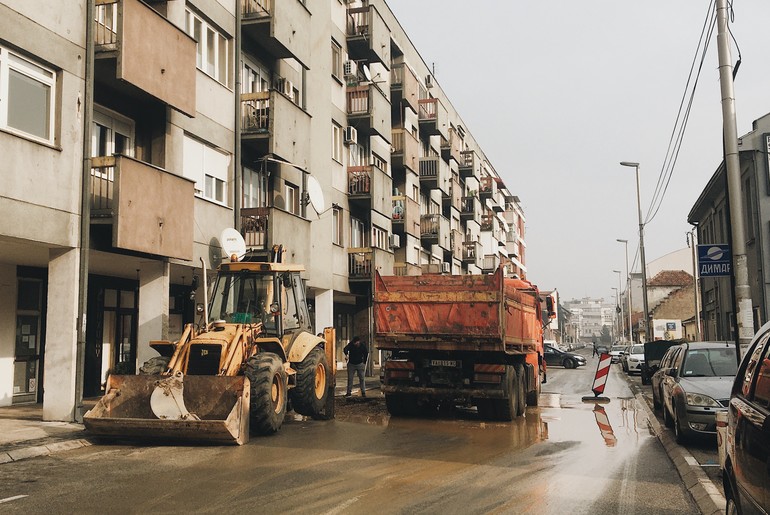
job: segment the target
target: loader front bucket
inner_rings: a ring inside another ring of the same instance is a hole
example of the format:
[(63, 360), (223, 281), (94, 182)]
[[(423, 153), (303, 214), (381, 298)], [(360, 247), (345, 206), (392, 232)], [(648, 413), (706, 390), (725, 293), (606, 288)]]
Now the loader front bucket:
[[(250, 384), (248, 378), (241, 376), (230, 377), (189, 375), (183, 377), (183, 401), (179, 412), (184, 414), (177, 418), (170, 416), (167, 409), (156, 416), (151, 405), (151, 397), (160, 395), (169, 376), (151, 375), (111, 375), (108, 379), (106, 393), (93, 408), (86, 413), (83, 421), (87, 431), (99, 436), (179, 440), (198, 442), (245, 444), (249, 439)], [(172, 398), (170, 402), (180, 401), (180, 394), (176, 399)], [(181, 394), (181, 387), (176, 392)]]

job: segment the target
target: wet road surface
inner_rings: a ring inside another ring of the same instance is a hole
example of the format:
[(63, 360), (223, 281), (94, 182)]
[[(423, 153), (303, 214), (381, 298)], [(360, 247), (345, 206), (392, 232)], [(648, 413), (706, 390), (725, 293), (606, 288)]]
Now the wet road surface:
[(0, 512), (17, 513), (141, 513), (231, 513), (240, 512), (275, 513), (397, 513), (692, 514), (699, 513), (660, 444), (648, 431), (645, 412), (639, 409), (624, 379), (613, 369), (604, 394), (612, 400), (603, 406), (580, 401), (588, 394), (597, 361), (589, 360), (588, 366), (570, 371), (552, 367), (538, 407), (527, 408), (526, 416), (511, 423), (490, 423), (479, 420), (472, 409), (428, 419), (390, 419), (386, 416), (355, 416), (355, 409), (341, 410), (341, 418), (331, 422), (289, 420), (274, 437), (256, 438), (243, 447), (185, 446), (156, 446), (127, 443), (100, 445), (0, 466)]

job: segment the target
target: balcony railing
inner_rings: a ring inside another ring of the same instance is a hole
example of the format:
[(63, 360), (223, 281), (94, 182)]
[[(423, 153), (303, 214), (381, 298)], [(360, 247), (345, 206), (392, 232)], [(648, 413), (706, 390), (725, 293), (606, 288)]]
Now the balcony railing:
[(461, 207), (460, 211), (461, 219), (466, 220), (477, 220), (478, 216), (480, 213), (480, 201), (477, 196), (473, 195), (462, 197), (461, 202)]
[(270, 17), (272, 10), (272, 0), (241, 0), (241, 12), (244, 16), (263, 17)]
[(247, 247), (260, 250), (267, 250), (269, 242), (268, 226), (269, 216), (269, 207), (262, 207), (260, 208), (245, 208), (241, 209), (241, 233), (246, 243)]
[(461, 259), (463, 254), (464, 237), (463, 233), (455, 229), (452, 229), (450, 235), (450, 242), (452, 258)]
[(482, 267), (483, 271), (493, 271), (497, 269), (500, 263), (500, 259), (498, 255), (485, 255), (483, 260)]
[(480, 181), (480, 186), (479, 193), (481, 198), (491, 198), (496, 192), (496, 184), (495, 179), (491, 176), (483, 176)]
[(363, 86), (347, 87), (347, 111), (348, 115), (366, 115), (370, 113), (371, 106), (370, 97), (370, 88), (367, 84)]
[(419, 152), (419, 143), (415, 136), (410, 132), (403, 128), (391, 129), (392, 148), (392, 164), (394, 167), (403, 166), (415, 171), (416, 161)]
[(477, 265), (477, 266), (481, 263), (482, 253), (482, 247), (480, 242), (474, 241), (467, 241), (463, 243), (463, 250), (462, 259), (464, 263)]
[(118, 0), (111, 2), (102, 2), (95, 6), (94, 17), (95, 15), (94, 39), (95, 45), (99, 47), (116, 47), (117, 43), (117, 30)]
[(398, 65), (394, 65), (391, 69), (391, 88), (398, 88), (402, 86), (404, 81), (404, 70), (405, 66), (403, 63)]
[(241, 94), (241, 129), (246, 132), (267, 133), (270, 125), (270, 95), (268, 91), (261, 92)]
[(90, 208), (92, 217), (111, 217), (113, 213), (114, 185), (114, 178), (116, 159), (115, 155), (107, 157), (95, 157), (91, 159), (91, 197)]
[(372, 166), (350, 166), (348, 169), (348, 194), (352, 196), (371, 196), (372, 174)]
[(414, 276), (421, 275), (422, 269), (420, 266), (408, 263), (395, 263), (393, 269), (394, 275), (399, 276)]
[(472, 177), (479, 177), (477, 162), (477, 156), (475, 152), (475, 151), (469, 150), (461, 152), (462, 159), (459, 163), (459, 168), (460, 176), (465, 178)]
[(494, 229), (495, 219), (495, 215), (487, 213), (481, 216), (481, 223), (480, 223), (482, 231), (491, 231)]
[(437, 117), (437, 103), (438, 99), (434, 98), (427, 99), (419, 99), (419, 121), (435, 121)]
[(371, 278), (374, 268), (373, 264), (374, 260), (373, 258), (374, 254), (372, 248), (349, 248), (348, 251), (349, 260), (348, 273), (349, 279), (366, 279)]
[(370, 23), (370, 9), (367, 5), (366, 7), (350, 8), (347, 9), (347, 15), (346, 32), (347, 36), (368, 36)]

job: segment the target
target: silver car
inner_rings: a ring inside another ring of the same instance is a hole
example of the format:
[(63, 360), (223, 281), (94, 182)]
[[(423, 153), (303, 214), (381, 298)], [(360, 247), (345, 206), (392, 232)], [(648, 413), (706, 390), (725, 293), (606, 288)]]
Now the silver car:
[(730, 393), (737, 369), (736, 354), (734, 344), (725, 342), (689, 342), (671, 347), (661, 361), (661, 368), (653, 375), (653, 403), (661, 408), (665, 425), (674, 429), (677, 442), (682, 443), (695, 435), (716, 435), (715, 415), (719, 411), (725, 411), (729, 403)]

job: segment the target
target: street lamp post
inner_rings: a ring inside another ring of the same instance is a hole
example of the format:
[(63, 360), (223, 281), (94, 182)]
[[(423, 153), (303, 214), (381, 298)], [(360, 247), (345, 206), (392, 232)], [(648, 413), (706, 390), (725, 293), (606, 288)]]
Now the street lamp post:
[(644, 226), (642, 218), (640, 195), (639, 162), (632, 162), (622, 161), (619, 165), (635, 168), (637, 201), (640, 245), (640, 254), (642, 274), (643, 311), (645, 334), (645, 339), (652, 342), (652, 336), (649, 319), (648, 303), (647, 280), (646, 265), (644, 245)]
[(625, 249), (625, 253), (627, 286), (627, 305), (628, 327), (628, 334), (629, 342), (633, 342), (632, 319), (632, 310), (631, 285), (629, 265), (628, 258), (628, 240), (624, 239), (616, 239), (617, 242), (624, 243)]
[[(623, 333), (620, 330), (620, 320), (617, 313), (617, 306), (619, 302), (620, 297), (620, 292), (619, 288), (612, 287), (611, 289), (615, 292), (616, 307), (615, 307), (613, 315), (613, 322), (614, 320), (613, 326), (615, 334), (614, 334), (612, 339), (614, 344), (618, 335)], [(619, 336), (617, 339), (619, 340)]]
[[(622, 328), (621, 322), (625, 319), (624, 312), (623, 304), (620, 297), (622, 291), (621, 284), (621, 270), (613, 270), (613, 272), (618, 274), (618, 288), (617, 290), (618, 294), (617, 305), (620, 310), (620, 317), (621, 323), (619, 323), (619, 329)], [(622, 338), (626, 338), (625, 331), (620, 331)]]

